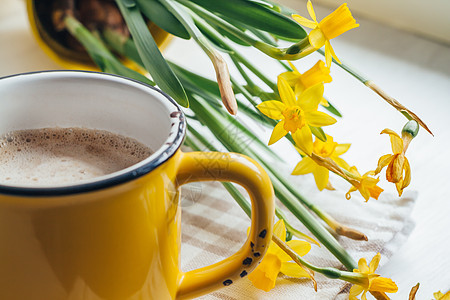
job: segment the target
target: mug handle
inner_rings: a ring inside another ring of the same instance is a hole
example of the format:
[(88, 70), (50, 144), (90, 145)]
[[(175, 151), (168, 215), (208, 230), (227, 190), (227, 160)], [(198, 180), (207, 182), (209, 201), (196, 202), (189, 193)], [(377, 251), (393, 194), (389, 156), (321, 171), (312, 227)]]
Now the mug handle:
[(192, 298), (234, 283), (238, 279), (246, 276), (256, 267), (264, 255), (271, 240), (274, 215), (274, 194), (271, 182), (266, 172), (255, 161), (248, 157), (234, 153), (204, 152), (182, 153), (181, 162), (177, 175), (177, 181), (178, 185), (199, 181), (227, 181), (239, 184), (245, 188), (250, 195), (252, 208), (251, 221), (251, 227), (246, 242), (235, 254), (215, 264), (187, 272), (181, 274), (177, 292), (177, 299)]

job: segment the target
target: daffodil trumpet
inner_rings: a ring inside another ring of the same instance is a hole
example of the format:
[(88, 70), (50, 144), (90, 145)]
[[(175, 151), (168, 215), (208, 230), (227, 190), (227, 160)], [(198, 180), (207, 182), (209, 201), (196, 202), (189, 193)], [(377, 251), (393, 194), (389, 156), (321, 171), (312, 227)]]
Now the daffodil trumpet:
[(299, 15), (295, 14), (292, 15), (293, 19), (303, 26), (313, 29), (308, 36), (309, 41), (313, 48), (319, 49), (325, 46), (325, 52), (326, 64), (329, 68), (333, 57), (339, 65), (340, 62), (331, 45), (330, 40), (342, 34), (347, 31), (357, 27), (359, 27), (348, 8), (346, 3), (339, 6), (336, 10), (319, 22), (317, 20), (311, 1), (309, 0), (307, 4), (307, 9), (312, 20), (307, 19)]

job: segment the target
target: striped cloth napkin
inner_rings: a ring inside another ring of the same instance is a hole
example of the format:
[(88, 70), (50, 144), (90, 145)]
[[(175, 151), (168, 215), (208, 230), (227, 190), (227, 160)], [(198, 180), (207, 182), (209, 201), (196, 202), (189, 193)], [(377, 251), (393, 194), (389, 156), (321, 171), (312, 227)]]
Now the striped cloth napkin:
[[(382, 256), (380, 266), (387, 262), (392, 255), (404, 243), (414, 226), (410, 214), (417, 196), (416, 192), (405, 192), (402, 198), (383, 192), (378, 200), (370, 199), (368, 203), (356, 192), (352, 193), (352, 198), (347, 201), (344, 196), (349, 186), (338, 187), (335, 183), (336, 190), (319, 192), (311, 179), (306, 176), (292, 177), (300, 192), (333, 216), (340, 222), (363, 232), (368, 236), (369, 241), (356, 241), (343, 237), (337, 238), (357, 262), (363, 256), (369, 262), (376, 253), (380, 252)], [(192, 183), (182, 188), (182, 247), (181, 252), (182, 270), (187, 271), (214, 263), (231, 255), (238, 250), (246, 239), (246, 231), (250, 224), (248, 218), (219, 182), (204, 182), (202, 183)], [(254, 287), (247, 277), (228, 287), (204, 296), (199, 299), (301, 299), (348, 299), (349, 285), (342, 281), (329, 279), (317, 273), (318, 292), (314, 291), (310, 280), (290, 278), (280, 274), (275, 287), (268, 293)], [(323, 247), (313, 245), (311, 251), (304, 257), (316, 265), (343, 268), (341, 264)], [(304, 232), (309, 234), (308, 230), (293, 217), (291, 223)]]

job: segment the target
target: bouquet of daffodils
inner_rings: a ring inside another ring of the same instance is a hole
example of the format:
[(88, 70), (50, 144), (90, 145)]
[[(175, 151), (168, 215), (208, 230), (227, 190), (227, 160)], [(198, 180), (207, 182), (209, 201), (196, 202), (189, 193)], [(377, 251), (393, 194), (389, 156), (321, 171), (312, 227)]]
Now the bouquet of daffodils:
[[(352, 192), (359, 192), (367, 202), (371, 198), (377, 199), (383, 191), (378, 185), (380, 173), (385, 170), (387, 181), (394, 183), (400, 196), (411, 180), (411, 169), (405, 152), (421, 127), (431, 133), (417, 115), (388, 95), (373, 83), (340, 62), (331, 44), (331, 40), (358, 26), (347, 5), (343, 4), (321, 21), (317, 20), (311, 1), (307, 3), (309, 19), (270, 0), (234, 0), (220, 1), (198, 0), (52, 0), (48, 23), (64, 47), (87, 54), (102, 71), (130, 77), (160, 88), (184, 107), (190, 124), (185, 144), (195, 150), (216, 150), (218, 146), (250, 156), (263, 166), (271, 178), (277, 198), (302, 222), (315, 237), (309, 237), (291, 225), (281, 209), (275, 208), (279, 220), (275, 226), (271, 245), (265, 258), (249, 278), (255, 286), (266, 291), (272, 289), (280, 272), (288, 276), (309, 278), (317, 290), (314, 274), (318, 272), (330, 278), (351, 282), (350, 299), (365, 299), (368, 292), (378, 299), (388, 299), (387, 293), (396, 293), (397, 287), (393, 280), (375, 274), (381, 255), (376, 254), (368, 265), (364, 257), (357, 263), (338, 242), (330, 232), (363, 242), (368, 239), (363, 233), (338, 223), (333, 217), (302, 195), (270, 161), (279, 160), (278, 156), (269, 146), (285, 137), (300, 154), (301, 160), (292, 167), (292, 175), (313, 174), (318, 190), (333, 189), (329, 179), (330, 170), (349, 183), (349, 190), (343, 197), (350, 199)], [(341, 67), (357, 80), (375, 92), (387, 103), (399, 111), (399, 117), (406, 117), (404, 128), (399, 133), (385, 128), (381, 133), (390, 136), (392, 152), (382, 156), (373, 170), (362, 172), (339, 157), (349, 149), (350, 144), (340, 144), (325, 132), (325, 128), (338, 122), (341, 115), (331, 100), (324, 97), (325, 84), (332, 81), (330, 67)], [(216, 74), (216, 81), (204, 77), (164, 59), (150, 30), (156, 26), (178, 38), (194, 40), (210, 59)], [(311, 245), (320, 243), (325, 247), (346, 267), (346, 271), (312, 264), (302, 257), (311, 249)], [(270, 78), (239, 51), (244, 46), (266, 54), (268, 60), (275, 60), (285, 71)], [(233, 117), (239, 110), (256, 124), (260, 124), (273, 131), (268, 141), (262, 141), (249, 126), (245, 126)], [(304, 73), (299, 72), (293, 62), (317, 51), (325, 57)], [(246, 213), (250, 215), (250, 204), (232, 183), (222, 183)], [(238, 73), (230, 75), (224, 56), (228, 56)], [(254, 83), (257, 77), (262, 84)]]

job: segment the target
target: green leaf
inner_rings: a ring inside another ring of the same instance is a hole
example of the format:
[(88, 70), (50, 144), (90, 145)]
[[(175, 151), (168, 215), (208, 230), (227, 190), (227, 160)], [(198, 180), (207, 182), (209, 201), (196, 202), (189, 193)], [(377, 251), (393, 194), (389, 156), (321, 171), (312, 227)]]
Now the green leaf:
[(156, 84), (165, 92), (175, 99), (174, 100), (184, 107), (188, 107), (189, 103), (185, 92), (180, 82), (171, 69), (160, 52), (151, 34), (150, 33), (142, 15), (137, 7), (126, 7), (123, 2), (125, 0), (116, 0), (120, 10), (126, 22), (132, 36), (137, 49), (146, 69), (151, 75)]
[(219, 98), (220, 98), (220, 92), (219, 87), (217, 82), (196, 74), (185, 69), (173, 63), (169, 62), (169, 63), (171, 67), (176, 73), (179, 78), (184, 78), (189, 81), (193, 84), (197, 85), (200, 90), (206, 91), (210, 93)]
[(191, 1), (209, 10), (223, 15), (230, 18), (261, 30), (266, 31), (281, 37), (299, 40), (306, 37), (306, 33), (300, 25), (293, 20), (271, 9), (249, 0), (232, 0), (222, 1), (200, 0), (193, 0)]
[(311, 130), (312, 134), (322, 141), (325, 142), (327, 141), (327, 137), (326, 137), (325, 133), (321, 127), (319, 127), (309, 126)]
[(190, 39), (190, 35), (185, 28), (172, 13), (167, 10), (159, 1), (155, 0), (137, 0), (138, 6), (142, 13), (150, 20), (158, 26), (169, 33), (181, 38), (186, 39)]
[(69, 31), (84, 47), (94, 62), (102, 71), (134, 79), (153, 86), (156, 84), (143, 75), (125, 66), (104, 46), (102, 42), (73, 17), (68, 17), (65, 19), (66, 27)]

